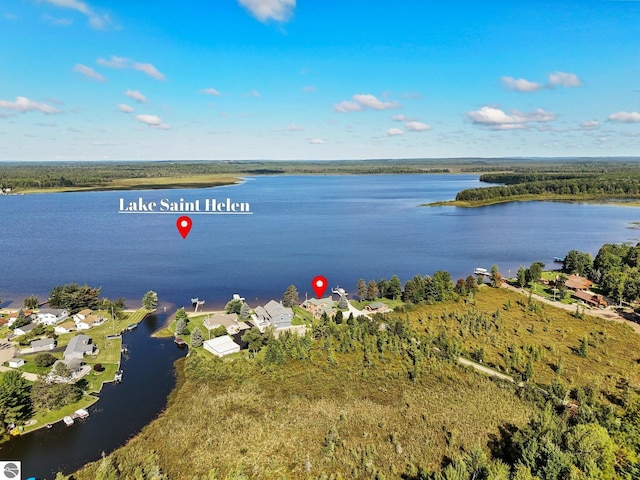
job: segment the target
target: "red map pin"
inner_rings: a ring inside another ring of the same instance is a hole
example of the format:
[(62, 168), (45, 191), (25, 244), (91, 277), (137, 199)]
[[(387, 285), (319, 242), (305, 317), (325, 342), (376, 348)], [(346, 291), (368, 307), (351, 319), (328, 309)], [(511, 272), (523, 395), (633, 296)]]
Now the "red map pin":
[(316, 294), (317, 298), (321, 298), (327, 289), (328, 283), (327, 279), (323, 276), (315, 276), (312, 281), (312, 286)]
[(182, 216), (177, 219), (176, 226), (179, 232), (183, 239), (186, 239), (192, 227), (192, 220), (187, 216)]

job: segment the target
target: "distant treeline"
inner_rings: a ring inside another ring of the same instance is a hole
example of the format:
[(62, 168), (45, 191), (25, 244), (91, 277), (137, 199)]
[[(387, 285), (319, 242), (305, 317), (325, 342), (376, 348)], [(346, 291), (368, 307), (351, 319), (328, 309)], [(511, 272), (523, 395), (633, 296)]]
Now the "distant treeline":
[(524, 174), (488, 174), (482, 176), (480, 180), (495, 183), (504, 183), (508, 185), (463, 190), (456, 195), (456, 201), (477, 202), (493, 201), (523, 196), (546, 196), (587, 197), (596, 199), (619, 198), (640, 198), (640, 175), (636, 173), (597, 175), (586, 175), (580, 176), (522, 173)]

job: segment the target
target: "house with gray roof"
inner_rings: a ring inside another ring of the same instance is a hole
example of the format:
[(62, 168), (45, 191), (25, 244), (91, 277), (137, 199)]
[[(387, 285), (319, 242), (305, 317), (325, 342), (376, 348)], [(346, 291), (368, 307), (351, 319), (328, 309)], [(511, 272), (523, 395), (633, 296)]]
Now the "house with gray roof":
[(91, 339), (87, 335), (81, 334), (72, 338), (66, 348), (64, 354), (64, 360), (77, 359), (81, 359), (87, 354), (93, 354), (95, 351), (95, 344), (91, 343)]
[(20, 335), (24, 335), (30, 332), (36, 328), (38, 324), (32, 323), (18, 327), (14, 329), (14, 334), (19, 336)]
[(45, 338), (47, 339), (34, 340), (29, 343), (33, 353), (44, 351), (53, 350), (56, 346), (56, 340), (52, 338)]
[(271, 300), (263, 307), (258, 307), (254, 310), (255, 314), (255, 319), (258, 323), (256, 326), (264, 325), (265, 323), (273, 325), (275, 329), (283, 328), (291, 326), (291, 323), (294, 315), (292, 309), (288, 307), (284, 307), (281, 303)]

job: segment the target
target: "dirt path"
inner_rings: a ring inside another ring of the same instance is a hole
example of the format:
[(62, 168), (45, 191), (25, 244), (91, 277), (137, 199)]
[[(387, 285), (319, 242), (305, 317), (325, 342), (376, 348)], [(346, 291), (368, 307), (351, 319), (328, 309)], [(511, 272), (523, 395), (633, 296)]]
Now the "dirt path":
[[(585, 314), (594, 317), (596, 317), (629, 325), (636, 333), (640, 334), (640, 324), (625, 318), (610, 307), (605, 309), (596, 309), (585, 306)], [(576, 311), (576, 304), (568, 305), (542, 297), (536, 294), (532, 294), (532, 298), (543, 303), (548, 304), (557, 308), (563, 309), (572, 313)], [(529, 295), (529, 292), (523, 289), (506, 284), (506, 288), (524, 295)]]

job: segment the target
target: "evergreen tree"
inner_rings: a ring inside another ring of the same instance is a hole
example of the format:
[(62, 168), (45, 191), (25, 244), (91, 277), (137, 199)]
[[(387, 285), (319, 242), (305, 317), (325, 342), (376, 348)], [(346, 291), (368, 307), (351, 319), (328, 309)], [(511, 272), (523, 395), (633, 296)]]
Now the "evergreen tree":
[(356, 293), (359, 299), (362, 300), (366, 299), (367, 295), (367, 285), (364, 279), (360, 279), (357, 284), (357, 293)]
[(340, 298), (338, 302), (338, 308), (342, 310), (346, 310), (350, 307), (348, 307), (348, 302), (345, 296), (340, 296)]
[(177, 321), (176, 325), (175, 334), (177, 335), (181, 335), (185, 333), (186, 328), (187, 324), (185, 320), (181, 318)]
[(389, 281), (387, 288), (387, 297), (395, 300), (401, 297), (402, 291), (402, 286), (399, 279), (396, 275), (393, 275)]
[(378, 291), (378, 287), (377, 283), (373, 280), (372, 280), (368, 283), (367, 290), (367, 299), (370, 300), (375, 300), (378, 296), (379, 292)]
[(522, 266), (520, 266), (517, 271), (516, 278), (517, 276), (517, 284), (520, 288), (524, 288), (527, 282), (527, 276), (526, 269)]
[(183, 320), (187, 325), (189, 321), (189, 319), (188, 315), (182, 306), (181, 308), (177, 310), (175, 317), (176, 321), (178, 321)]
[(204, 336), (202, 331), (199, 327), (195, 327), (191, 333), (191, 345), (196, 348), (200, 347), (203, 345), (204, 341)]
[(245, 301), (242, 306), (240, 311), (239, 318), (244, 321), (249, 319), (251, 315), (251, 308)]
[(291, 307), (295, 306), (299, 304), (299, 293), (294, 285), (290, 285), (286, 290), (284, 294), (283, 301), (283, 305), (286, 307)]
[(24, 308), (30, 309), (34, 309), (38, 307), (39, 303), (38, 297), (33, 295), (31, 295), (24, 298), (23, 303)]
[(0, 381), (0, 423), (9, 424), (18, 422), (26, 419), (30, 417), (32, 410), (32, 403), (30, 393), (30, 385), (28, 381), (23, 378), (20, 372), (13, 370), (4, 373)]
[(158, 296), (156, 292), (149, 290), (143, 297), (142, 301), (142, 305), (145, 309), (150, 310), (155, 310), (158, 305)]
[(498, 269), (497, 265), (493, 265), (491, 269), (491, 286), (495, 288), (499, 288), (502, 286), (502, 282), (503, 278)]

